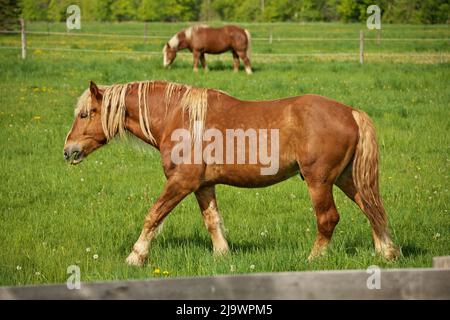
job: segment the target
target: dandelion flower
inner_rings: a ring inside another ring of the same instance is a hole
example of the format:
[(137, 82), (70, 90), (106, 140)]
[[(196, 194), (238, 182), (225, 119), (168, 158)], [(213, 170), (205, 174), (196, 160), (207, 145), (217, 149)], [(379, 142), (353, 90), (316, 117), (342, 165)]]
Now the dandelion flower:
[(255, 265), (251, 264), (253, 265), (250, 265), (250, 270), (254, 270), (255, 269)]
[(94, 260), (97, 260), (99, 256), (97, 255), (99, 254), (94, 254), (93, 257)]
[(169, 271), (163, 271), (163, 275), (166, 276), (170, 275), (169, 274)]
[(161, 272), (162, 271), (158, 268), (157, 268), (155, 269), (154, 269), (153, 273), (159, 275)]
[(88, 246), (86, 249), (86, 252), (90, 252), (91, 250), (90, 246), (89, 248)]
[(19, 265), (17, 265), (16, 268), (16, 270), (20, 271), (21, 269), (22, 271), (22, 267)]

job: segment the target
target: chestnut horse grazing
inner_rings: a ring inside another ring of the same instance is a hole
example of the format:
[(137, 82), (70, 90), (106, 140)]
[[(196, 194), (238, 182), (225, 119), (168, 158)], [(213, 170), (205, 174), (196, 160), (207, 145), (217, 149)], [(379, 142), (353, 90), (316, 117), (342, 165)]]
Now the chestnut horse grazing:
[[(119, 134), (129, 132), (159, 150), (167, 181), (160, 195), (146, 217), (142, 231), (126, 261), (130, 265), (142, 266), (147, 258), (151, 240), (155, 237), (157, 228), (176, 205), (191, 193), (195, 193), (205, 224), (211, 236), (214, 252), (221, 255), (229, 250), (223, 231), (223, 226), (215, 195), (215, 184), (223, 184), (250, 188), (272, 185), (299, 174), (306, 182), (316, 215), (318, 231), (309, 259), (323, 254), (330, 241), (339, 217), (333, 198), (333, 185), (337, 186), (360, 207), (370, 222), (376, 251), (387, 259), (395, 259), (399, 254), (399, 249), (393, 244), (388, 231), (388, 221), (379, 192), (378, 175), (378, 150), (373, 123), (365, 113), (322, 96), (306, 95), (270, 101), (245, 101), (234, 98), (221, 91), (159, 81), (145, 81), (107, 86), (97, 86), (91, 82), (90, 88), (83, 93), (77, 104), (73, 126), (67, 136), (64, 148), (64, 158), (77, 165), (88, 155)], [(270, 135), (272, 141), (268, 148), (260, 141), (259, 148), (259, 158), (252, 153), (252, 139), (258, 137), (262, 140)], [(270, 172), (266, 172), (268, 151), (277, 163)], [(179, 144), (184, 131), (188, 137), (194, 137), (195, 143)], [(225, 136), (232, 146), (227, 145), (225, 154), (222, 143)], [(190, 161), (198, 155), (198, 149), (203, 150), (194, 162)], [(181, 149), (184, 161), (180, 161)], [(214, 148), (210, 147), (214, 139)], [(237, 151), (237, 160), (233, 157)]]
[(248, 74), (252, 73), (250, 60), (251, 48), (251, 37), (249, 31), (236, 26), (230, 25), (219, 28), (213, 28), (204, 25), (200, 25), (187, 28), (179, 32), (171, 38), (163, 48), (164, 61), (164, 67), (170, 66), (173, 62), (176, 56), (177, 51), (187, 49), (193, 53), (194, 65), (194, 71), (198, 72), (198, 63), (199, 59), (203, 68), (207, 69), (205, 57), (205, 53), (212, 54), (220, 54), (228, 51), (232, 51), (233, 57), (233, 70), (237, 73), (239, 66), (239, 59), (242, 60), (245, 66), (245, 70)]

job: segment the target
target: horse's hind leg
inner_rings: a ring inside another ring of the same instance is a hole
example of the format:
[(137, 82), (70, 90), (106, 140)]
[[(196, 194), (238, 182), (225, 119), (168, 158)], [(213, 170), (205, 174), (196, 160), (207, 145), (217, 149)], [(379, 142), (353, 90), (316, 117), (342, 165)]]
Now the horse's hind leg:
[(200, 60), (202, 67), (205, 71), (208, 71), (208, 68), (206, 62), (205, 55), (206, 54), (202, 53), (200, 55)]
[(248, 74), (252, 74), (252, 70), (250, 61), (245, 51), (238, 51), (237, 53), (240, 59), (242, 59), (242, 60), (244, 64), (246, 73)]
[(163, 220), (172, 209), (185, 197), (195, 189), (194, 185), (188, 184), (177, 176), (174, 176), (167, 181), (163, 191), (149, 212), (144, 221), (144, 225), (140, 236), (134, 245), (132, 251), (126, 259), (127, 264), (135, 266), (142, 266), (148, 254), (150, 243), (152, 239), (156, 236), (158, 228)]
[(213, 249), (215, 254), (225, 254), (228, 250), (228, 244), (224, 236), (222, 219), (218, 210), (215, 194), (215, 189), (214, 185), (209, 187), (203, 187), (199, 189), (195, 192), (196, 197), (201, 210), (205, 225), (211, 237), (213, 245)]
[(337, 180), (335, 184), (353, 201), (356, 203), (368, 218), (372, 228), (372, 233), (376, 252), (380, 254), (390, 261), (399, 255), (399, 249), (392, 243), (385, 218), (381, 221), (374, 220), (368, 212), (366, 207), (360, 196), (354, 183), (352, 172), (352, 167), (350, 164)]
[(339, 215), (336, 209), (332, 192), (332, 184), (314, 179), (310, 177), (305, 177), (315, 212), (317, 221), (317, 227), (318, 231), (314, 245), (308, 259), (311, 260), (318, 256), (322, 255), (325, 251), (332, 237), (333, 232), (339, 220)]
[(233, 70), (234, 72), (238, 72), (239, 70), (239, 65), (240, 63), (238, 54), (234, 51), (232, 51), (233, 59)]

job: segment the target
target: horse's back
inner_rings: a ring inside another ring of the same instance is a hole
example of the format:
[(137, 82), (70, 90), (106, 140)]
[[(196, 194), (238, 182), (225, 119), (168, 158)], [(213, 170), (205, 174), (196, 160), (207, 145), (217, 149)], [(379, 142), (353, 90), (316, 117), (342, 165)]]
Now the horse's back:
[(222, 53), (231, 49), (235, 51), (245, 51), (247, 47), (247, 39), (245, 30), (240, 27), (233, 25), (229, 25), (218, 28), (208, 27), (203, 27), (197, 28), (192, 41), (192, 46), (208, 53)]
[(212, 108), (217, 110), (211, 112), (216, 121), (228, 128), (232, 128), (238, 126), (242, 128), (275, 128), (280, 130), (280, 135), (292, 137), (291, 142), (300, 144), (309, 143), (320, 143), (319, 140), (325, 139), (329, 142), (336, 143), (353, 144), (358, 136), (358, 127), (352, 114), (355, 109), (339, 102), (323, 96), (311, 94), (284, 98), (274, 100), (252, 101), (239, 100), (221, 92), (218, 92), (211, 97), (214, 102)]

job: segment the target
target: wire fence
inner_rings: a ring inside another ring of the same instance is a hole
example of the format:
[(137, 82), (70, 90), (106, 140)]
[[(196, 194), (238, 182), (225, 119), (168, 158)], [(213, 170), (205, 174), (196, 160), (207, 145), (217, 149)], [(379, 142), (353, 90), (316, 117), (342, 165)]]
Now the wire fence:
[[(22, 50), (22, 58), (26, 58), (27, 49), (37, 51), (83, 53), (148, 55), (151, 56), (161, 55), (161, 51), (128, 50), (77, 48), (39, 46), (27, 46), (26, 35), (33, 36), (75, 37), (84, 38), (135, 39), (147, 43), (147, 40), (161, 40), (161, 43), (171, 38), (174, 34), (160, 33), (152, 31), (152, 34), (148, 34), (148, 28), (145, 24), (144, 32), (140, 34), (106, 33), (101, 32), (97, 33), (88, 32), (70, 31), (63, 32), (53, 31), (47, 26), (47, 31), (42, 31), (26, 30), (25, 25), (25, 21), (21, 21), (21, 30), (4, 31), (0, 31), (1, 34), (21, 35), (21, 46), (7, 45), (0, 45), (0, 50)], [(364, 46), (364, 42), (376, 42), (379, 46), (381, 42), (400, 43), (414, 42), (430, 43), (439, 43), (450, 44), (450, 37), (403, 38), (395, 37), (383, 37), (381, 40), (381, 31), (376, 32), (374, 37), (364, 37), (364, 33), (360, 31), (360, 37), (307, 37), (274, 37), (273, 30), (266, 30), (268, 33), (268, 37), (252, 37), (252, 41), (262, 42), (266, 42), (271, 45), (274, 43), (304, 42), (335, 43), (343, 42), (359, 44), (359, 51), (349, 52), (297, 52), (293, 53), (253, 52), (254, 56), (267, 58), (276, 57), (320, 57), (331, 58), (336, 57), (359, 58), (360, 63), (364, 62)], [(385, 57), (412, 57), (424, 55), (424, 53), (410, 52), (378, 52), (378, 55)], [(439, 62), (448, 61), (450, 53), (447, 51), (439, 52), (427, 52), (426, 55), (431, 56), (439, 56)], [(181, 56), (186, 56), (190, 53), (181, 53)]]
[[(123, 34), (101, 33), (70, 32), (56, 32), (34, 31), (26, 31), (26, 34), (35, 35), (46, 35), (84, 37), (96, 37), (100, 38), (105, 37), (119, 38), (150, 39), (157, 39), (168, 40), (172, 35), (143, 35)], [(270, 40), (283, 42), (288, 41), (300, 42), (305, 41), (359, 41), (359, 37), (351, 38), (319, 38), (305, 37), (301, 38), (295, 37), (252, 37), (252, 41), (264, 41), (269, 42)], [(416, 41), (432, 42), (437, 41), (450, 42), (450, 38), (383, 38), (382, 41), (404, 42), (411, 41)], [(0, 31), (0, 34), (20, 34), (22, 31)], [(376, 38), (367, 38), (364, 40), (373, 41), (380, 41)]]

